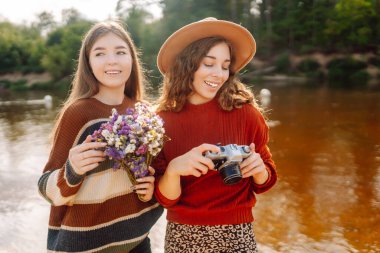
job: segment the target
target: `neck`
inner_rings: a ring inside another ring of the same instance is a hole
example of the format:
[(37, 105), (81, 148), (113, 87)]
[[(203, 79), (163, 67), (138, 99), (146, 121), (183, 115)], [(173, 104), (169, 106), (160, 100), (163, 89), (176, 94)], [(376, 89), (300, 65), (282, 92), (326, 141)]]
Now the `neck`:
[(110, 90), (100, 89), (99, 92), (95, 95), (93, 97), (105, 104), (112, 105), (118, 105), (122, 103), (124, 99), (125, 95), (124, 94), (124, 87), (121, 89)]

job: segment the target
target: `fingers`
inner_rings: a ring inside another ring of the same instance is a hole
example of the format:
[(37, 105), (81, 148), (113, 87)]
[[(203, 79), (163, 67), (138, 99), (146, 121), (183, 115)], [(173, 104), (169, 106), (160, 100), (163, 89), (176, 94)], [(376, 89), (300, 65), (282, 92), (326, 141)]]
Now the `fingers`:
[(154, 183), (155, 179), (153, 176), (147, 176), (140, 178), (137, 179), (135, 180), (139, 183)]
[[(203, 156), (202, 155), (199, 159), (199, 161), (200, 163), (205, 165), (207, 168), (205, 169), (209, 170), (207, 169), (211, 169), (213, 170), (215, 166), (212, 160)], [(206, 172), (207, 174), (207, 171)]]
[[(94, 149), (98, 149), (106, 146), (107, 144), (108, 143), (100, 142), (83, 142), (83, 143), (79, 145), (76, 147), (78, 151), (79, 152), (83, 152), (87, 150)], [(87, 138), (86, 139), (87, 141)]]
[(251, 155), (244, 160), (240, 165), (241, 170), (243, 177), (244, 178), (252, 176), (265, 170), (265, 165), (260, 155), (260, 154), (255, 152), (255, 144), (251, 143), (249, 146), (251, 150)]
[(207, 173), (210, 169), (214, 169), (214, 164), (211, 159), (207, 158), (203, 155), (205, 151), (218, 152), (221, 150), (218, 146), (210, 144), (203, 144), (196, 147), (184, 154), (171, 160), (167, 167), (167, 171), (173, 175), (180, 176), (188, 176), (193, 175), (191, 176), (199, 177)]
[(85, 173), (94, 169), (100, 164), (98, 163), (91, 163), (91, 164), (81, 167), (77, 173), (81, 175), (85, 174)]
[(105, 152), (96, 149), (103, 147), (107, 145), (107, 143), (92, 142), (92, 136), (88, 135), (83, 143), (72, 148), (69, 152), (69, 158), (68, 158), (70, 162), (72, 167), (77, 174), (82, 175), (88, 171), (93, 169), (97, 167), (99, 163), (105, 160)]
[(152, 176), (148, 176), (146, 177), (140, 178), (136, 180), (139, 183), (132, 187), (133, 191), (142, 196), (142, 197), (144, 201), (148, 201), (152, 198), (154, 189), (154, 182), (155, 178)]
[(256, 152), (254, 156), (254, 158), (251, 162), (243, 167), (244, 166), (241, 166), (241, 170), (243, 177), (244, 178), (252, 176), (261, 172), (264, 170), (265, 170), (265, 165), (260, 156)]
[(149, 166), (148, 169), (150, 175), (153, 176), (155, 173), (155, 169), (153, 167)]
[(84, 160), (88, 158), (97, 157), (105, 157), (105, 153), (103, 151), (97, 150), (87, 150), (87, 151), (80, 153), (82, 161), (83, 160)]
[(199, 151), (203, 154), (204, 152), (209, 151), (216, 153), (216, 152), (220, 152), (220, 148), (218, 146), (211, 144), (204, 143), (199, 146), (193, 149), (195, 149)]
[(79, 164), (82, 167), (87, 166), (91, 164), (99, 163), (105, 161), (106, 158), (104, 157), (90, 157), (92, 158), (88, 158), (80, 161)]
[(243, 168), (247, 166), (253, 162), (254, 161), (258, 159), (262, 159), (261, 158), (260, 154), (255, 152), (255, 144), (253, 143), (252, 142), (249, 146), (251, 151), (251, 155), (245, 159), (243, 161), (240, 165), (241, 168)]
[(209, 167), (200, 162), (196, 162), (193, 164), (193, 168), (195, 168), (191, 171), (190, 175), (192, 175), (196, 177), (200, 177), (202, 175), (208, 174), (207, 173), (209, 169)]

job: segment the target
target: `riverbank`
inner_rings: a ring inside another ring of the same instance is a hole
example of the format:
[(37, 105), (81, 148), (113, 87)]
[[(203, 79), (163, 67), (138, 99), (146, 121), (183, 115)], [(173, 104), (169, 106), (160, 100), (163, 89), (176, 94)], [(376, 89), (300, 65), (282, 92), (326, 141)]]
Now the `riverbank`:
[[(311, 83), (315, 81), (321, 83), (325, 82), (337, 84), (342, 87), (351, 86), (350, 83), (354, 83), (371, 88), (380, 88), (380, 56), (373, 53), (359, 53), (349, 54), (337, 53), (325, 54), (318, 52), (300, 55), (289, 53), (285, 53), (266, 59), (255, 57), (246, 70), (242, 75), (244, 79), (250, 80), (259, 79), (265, 81), (296, 83)], [(59, 81), (54, 81), (50, 74), (46, 72), (40, 73), (30, 73), (24, 74), (19, 72), (0, 74), (0, 91), (9, 89), (14, 90), (28, 90), (32, 89), (37, 90), (61, 89), (68, 88), (70, 82), (69, 77), (63, 79)]]
[(351, 54), (337, 53), (331, 53), (329, 54), (317, 52), (299, 55), (292, 53), (286, 52), (267, 59), (263, 59), (256, 57), (250, 64), (250, 70), (243, 74), (243, 77), (247, 79), (258, 79), (268, 81), (279, 81), (293, 83), (310, 83), (316, 81), (320, 83), (327, 83), (343, 87), (350, 87), (354, 83), (361, 86), (375, 89), (380, 88), (380, 57), (376, 54), (370, 52), (366, 53), (355, 53)]

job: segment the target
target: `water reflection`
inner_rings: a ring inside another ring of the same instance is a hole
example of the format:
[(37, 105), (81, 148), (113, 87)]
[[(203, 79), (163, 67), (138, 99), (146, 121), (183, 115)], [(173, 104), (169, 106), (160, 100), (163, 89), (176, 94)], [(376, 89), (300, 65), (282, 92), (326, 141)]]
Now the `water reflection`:
[(283, 88), (276, 90), (272, 105), (273, 111), (271, 118), (278, 119), (283, 123), (272, 130), (272, 141), (271, 146), (280, 171), (280, 182), (269, 200), (267, 196), (263, 196), (260, 205), (270, 205), (257, 211), (259, 219), (265, 216), (265, 220), (257, 222), (257, 233), (267, 242), (280, 252), (380, 252), (380, 215), (378, 203), (379, 188), (375, 186), (380, 169), (375, 153), (376, 147), (380, 140), (379, 121), (380, 98), (379, 94), (356, 91), (333, 91), (325, 89), (316, 90)]
[[(271, 129), (271, 149), (279, 169), (279, 182), (273, 190), (259, 197), (258, 205), (254, 210), (256, 221), (255, 228), (261, 252), (269, 253), (280, 252), (380, 252), (380, 94), (361, 91), (330, 90), (325, 88), (279, 87), (267, 85), (271, 93), (270, 102), (266, 105), (270, 112), (269, 117), (272, 123), (277, 122)], [(42, 106), (18, 106), (8, 107), (0, 106), (0, 142), (2, 150), (0, 154), (0, 252), (44, 252), (49, 208), (47, 203), (38, 196), (36, 184), (49, 151), (48, 137), (57, 109), (48, 110)], [(165, 221), (162, 218), (152, 232), (154, 252), (162, 252)], [(36, 93), (22, 94), (21, 98), (38, 99), (44, 95)], [(14, 94), (8, 95), (7, 100), (17, 99)]]

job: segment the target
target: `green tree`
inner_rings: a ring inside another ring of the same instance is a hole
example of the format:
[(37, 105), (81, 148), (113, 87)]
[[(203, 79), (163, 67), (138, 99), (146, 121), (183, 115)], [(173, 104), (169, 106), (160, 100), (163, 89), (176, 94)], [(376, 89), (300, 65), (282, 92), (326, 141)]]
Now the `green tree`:
[[(265, 0), (259, 5), (260, 13), (260, 20), (261, 26), (259, 40), (270, 41), (269, 45), (266, 43), (262, 43), (263, 47), (272, 46), (278, 53), (288, 49), (297, 52), (304, 52), (310, 50), (323, 49), (325, 38), (323, 32), (325, 25), (325, 21), (329, 16), (334, 5), (333, 1), (329, 0), (307, 0), (299, 1), (293, 0), (283, 1)], [(270, 15), (269, 19), (266, 17)]]
[(65, 26), (66, 25), (74, 23), (85, 20), (82, 16), (82, 15), (77, 9), (73, 8), (69, 8), (67, 9), (63, 9), (61, 13), (62, 15), (62, 22)]
[(42, 64), (45, 69), (57, 80), (70, 75), (73, 73), (76, 66), (76, 60), (78, 57), (80, 46), (84, 35), (88, 30), (93, 23), (89, 21), (78, 21), (78, 22), (69, 24), (58, 28), (49, 34), (46, 43), (47, 47), (47, 51), (45, 55), (42, 60)]
[(7, 72), (20, 71), (24, 72), (37, 71), (41, 71), (41, 66), (39, 63), (44, 51), (42, 46), (43, 42), (37, 29), (31, 29), (24, 26), (20, 26), (14, 25), (8, 22), (2, 22), (0, 25), (0, 72)]
[(345, 1), (340, 1), (335, 5), (334, 12), (327, 21), (327, 25), (325, 32), (331, 39), (331, 47), (337, 46), (338, 47), (342, 47), (348, 49), (362, 49), (367, 47), (370, 43), (375, 41), (374, 37), (377, 32), (373, 29), (377, 26), (370, 25), (378, 21), (374, 4), (377, 1), (367, 0), (343, 0)]
[(37, 14), (37, 21), (36, 21), (32, 23), (32, 27), (34, 27), (40, 31), (41, 32), (39, 33), (44, 35), (53, 29), (57, 26), (57, 24), (52, 13), (46, 11), (40, 12), (42, 13)]

